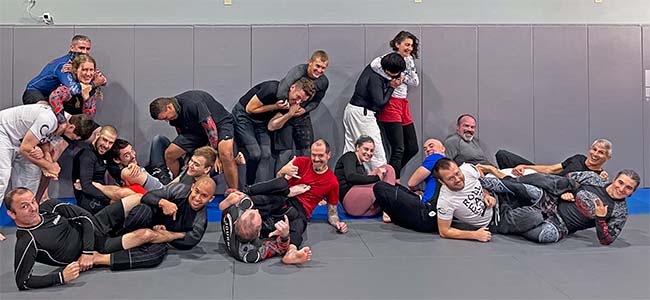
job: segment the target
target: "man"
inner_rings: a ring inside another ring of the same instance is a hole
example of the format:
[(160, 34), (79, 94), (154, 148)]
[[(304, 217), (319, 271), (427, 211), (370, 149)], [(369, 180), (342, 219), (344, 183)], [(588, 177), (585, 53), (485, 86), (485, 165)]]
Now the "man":
[(290, 86), (287, 98), (277, 98), (279, 81), (266, 81), (258, 84), (249, 90), (234, 107), (232, 111), (235, 118), (238, 143), (244, 147), (244, 155), (246, 159), (246, 184), (254, 184), (257, 177), (261, 182), (270, 178), (270, 165), (257, 171), (261, 161), (268, 162), (271, 156), (271, 141), (267, 129), (270, 121), (278, 111), (287, 112), (293, 104), (292, 114), (286, 118), (285, 122), (299, 110), (301, 103), (308, 100), (314, 93), (314, 86), (312, 80), (305, 78), (301, 78)]
[[(81, 84), (76, 80), (70, 72), (71, 69), (70, 64), (75, 57), (80, 54), (90, 54), (91, 42), (87, 36), (81, 35), (75, 35), (72, 40), (68, 54), (53, 60), (45, 66), (39, 74), (28, 83), (26, 89), (23, 94), (23, 104), (33, 104), (42, 101), (48, 101), (49, 94), (61, 85), (65, 85), (73, 96), (81, 94), (82, 90)], [(97, 71), (92, 82), (93, 88), (105, 85), (107, 81), (104, 75), (99, 71)]]
[(447, 157), (455, 161), (457, 165), (461, 165), (466, 162), (472, 164), (491, 164), (484, 154), (484, 152), (475, 136), (475, 132), (477, 124), (476, 120), (471, 114), (463, 114), (458, 117), (456, 132), (445, 139), (444, 144), (446, 148), (446, 157)]
[(111, 199), (107, 197), (91, 183), (96, 182), (105, 184), (106, 164), (107, 154), (113, 145), (118, 135), (117, 129), (109, 124), (101, 128), (100, 132), (93, 143), (87, 148), (83, 148), (73, 157), (72, 182), (79, 182), (81, 189), (74, 189), (74, 194), (78, 205), (92, 214), (98, 213), (102, 209), (111, 203)]
[[(304, 247), (298, 250), (296, 245), (290, 243), (290, 224), (300, 217), (296, 209), (287, 209), (287, 196), (291, 195), (287, 179), (282, 176), (272, 180), (255, 184), (246, 188), (246, 194), (240, 192), (232, 193), (219, 204), (219, 208), (223, 211), (221, 223), (224, 240), (227, 248), (232, 256), (241, 261), (249, 263), (255, 263), (274, 256), (282, 255), (282, 262), (286, 264), (301, 264), (309, 261), (312, 255), (310, 247)], [(285, 166), (294, 167), (290, 163)]]
[(316, 206), (325, 198), (328, 205), (327, 213), (328, 217), (328, 223), (335, 228), (338, 233), (347, 233), (348, 227), (346, 223), (339, 220), (337, 209), (339, 197), (339, 187), (337, 178), (329, 168), (327, 164), (331, 156), (329, 144), (323, 139), (318, 139), (311, 145), (310, 152), (310, 158), (306, 157), (297, 157), (290, 162), (293, 167), (297, 167), (297, 174), (287, 174), (284, 168), (277, 174), (280, 176), (290, 176), (289, 185), (290, 188), (297, 187), (296, 195), (287, 200), (289, 206), (296, 210), (299, 214), (298, 221), (290, 223), (290, 243), (298, 247), (302, 242), (302, 234), (306, 230), (307, 222)]
[[(7, 207), (7, 213), (17, 224), (14, 271), (17, 287), (21, 290), (40, 288), (64, 284), (77, 278), (80, 272), (87, 271), (95, 265), (107, 265), (113, 270), (121, 270), (133, 268), (153, 267), (161, 263), (166, 254), (166, 245), (143, 245), (147, 243), (157, 242), (159, 238), (155, 232), (149, 229), (139, 229), (123, 235), (113, 237), (113, 233), (124, 225), (127, 214), (139, 201), (139, 196), (124, 199), (109, 206), (94, 216), (77, 206), (53, 200), (48, 200), (39, 205), (31, 191), (23, 187), (18, 187), (9, 192), (4, 200)], [(58, 266), (66, 266), (63, 270), (44, 275), (36, 275), (31, 272), (35, 262)]]
[(522, 176), (526, 170), (533, 170), (537, 172), (556, 175), (563, 176), (571, 172), (587, 171), (591, 171), (600, 175), (603, 179), (608, 180), (608, 173), (603, 169), (603, 165), (611, 158), (612, 150), (612, 144), (609, 140), (603, 139), (596, 139), (592, 144), (589, 150), (588, 156), (577, 154), (566, 159), (563, 162), (551, 165), (536, 165), (530, 161), (506, 150), (500, 150), (495, 154), (499, 168), (513, 168), (512, 173), (516, 176)]
[[(537, 188), (516, 182), (510, 176), (502, 182), (496, 178), (484, 181), (479, 180), (483, 175), (482, 171), (487, 166), (494, 168), (490, 165), (473, 165), (465, 163), (459, 167), (451, 158), (440, 158), (435, 164), (432, 172), (434, 176), (442, 186), (439, 195), (437, 205), (438, 231), (440, 236), (444, 238), (476, 240), (483, 242), (490, 241), (492, 235), (487, 226), (492, 224), (492, 230), (506, 234), (520, 234), (536, 227), (544, 219), (541, 211), (530, 206), (519, 205), (520, 203), (533, 204), (541, 198), (542, 192)], [(455, 228), (451, 226), (454, 217), (461, 224), (477, 230), (467, 230)], [(498, 205), (497, 198), (501, 204), (498, 210), (493, 208)], [(507, 186), (505, 180), (510, 180)]]
[[(435, 139), (428, 139), (424, 145), (424, 151), (427, 156), (420, 167), (415, 171), (408, 181), (408, 189), (400, 185), (391, 185), (387, 183), (377, 183), (373, 188), (377, 203), (379, 204), (384, 212), (384, 222), (393, 222), (399, 226), (421, 232), (437, 232), (436, 206), (437, 198), (435, 194), (438, 190), (436, 180), (431, 174), (434, 165), (439, 159), (444, 157), (445, 148), (439, 140)], [(425, 183), (424, 193), (418, 190), (418, 186), (423, 182)]]
[(215, 163), (214, 168), (219, 173), (223, 171), (229, 191), (236, 190), (238, 186), (238, 170), (235, 162), (233, 137), (235, 133), (233, 116), (207, 92), (196, 90), (191, 90), (170, 98), (158, 98), (150, 103), (150, 112), (152, 119), (168, 121), (170, 125), (175, 127), (179, 134), (165, 150), (165, 162), (175, 178), (180, 172), (179, 158), (195, 149), (208, 144), (219, 153), (219, 157)]
[[(107, 163), (107, 170), (111, 176), (115, 180), (118, 185), (126, 185), (136, 183), (140, 184), (147, 190), (160, 189), (164, 184), (160, 179), (147, 172), (147, 170), (139, 165), (137, 159), (137, 154), (130, 143), (128, 141), (118, 138), (115, 141), (108, 154)], [(129, 183), (125, 182), (123, 170), (126, 168), (130, 168), (126, 175), (130, 178)], [(137, 182), (132, 181), (137, 178)], [(171, 177), (167, 182), (171, 181)]]
[(147, 192), (141, 199), (141, 203), (146, 204), (147, 209), (143, 210), (139, 217), (142, 223), (152, 225), (157, 234), (162, 236), (163, 240), (179, 250), (187, 250), (192, 248), (200, 242), (207, 228), (207, 211), (206, 204), (213, 200), (216, 184), (209, 176), (201, 176), (194, 184), (176, 183), (171, 183), (161, 189)]
[(345, 135), (345, 141), (344, 152), (354, 151), (355, 147), (354, 144), (357, 138), (362, 135), (370, 136), (375, 142), (375, 151), (367, 169), (373, 170), (383, 165), (387, 164), (387, 161), (379, 127), (374, 114), (378, 112), (388, 103), (394, 89), (401, 84), (401, 74), (405, 69), (406, 65), (403, 57), (397, 53), (391, 53), (381, 58), (381, 66), (385, 73), (393, 79), (386, 79), (381, 75), (373, 71), (370, 65), (366, 66), (356, 83), (354, 94), (344, 111), (343, 120)]
[(309, 148), (314, 138), (313, 128), (310, 116), (310, 112), (317, 108), (324, 97), (329, 85), (328, 77), (324, 74), (328, 66), (328, 56), (326, 52), (322, 50), (317, 50), (311, 56), (307, 64), (301, 64), (296, 66), (289, 70), (287, 74), (280, 82), (277, 94), (277, 98), (282, 99), (288, 99), (288, 94), (291, 84), (303, 77), (306, 77), (312, 80), (315, 88), (315, 94), (307, 101), (301, 103), (300, 108), (274, 136), (274, 150), (279, 152), (278, 165), (284, 165), (290, 158), (291, 151), (295, 143), (296, 150), (295, 155), (300, 156), (307, 156)]
[(620, 170), (611, 184), (592, 171), (575, 172), (562, 176), (539, 173), (523, 176), (518, 179), (522, 182), (537, 185), (545, 190), (545, 196), (538, 207), (542, 210), (547, 217), (539, 226), (522, 234), (526, 238), (537, 243), (551, 243), (559, 241), (568, 234), (595, 227), (598, 240), (603, 245), (608, 245), (614, 242), (621, 232), (626, 222), (628, 213), (626, 198), (633, 194), (640, 184), (640, 177), (635, 171), (628, 169)]

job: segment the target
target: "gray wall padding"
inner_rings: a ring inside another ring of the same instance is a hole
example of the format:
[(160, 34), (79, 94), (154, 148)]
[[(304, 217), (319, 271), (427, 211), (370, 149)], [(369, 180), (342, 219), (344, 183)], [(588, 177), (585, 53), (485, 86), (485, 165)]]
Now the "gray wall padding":
[[(592, 139), (604, 137), (614, 141), (614, 157), (605, 167), (610, 174), (622, 168), (634, 168), (645, 178), (647, 187), (650, 164), (648, 150), (649, 104), (642, 100), (642, 53), (648, 66), (648, 47), (642, 52), (641, 26), (634, 25), (489, 25), (407, 25), (305, 25), (257, 26), (108, 26), (40, 27), (0, 26), (0, 94), (2, 107), (19, 104), (26, 83), (51, 59), (64, 54), (74, 33), (88, 34), (93, 41), (91, 52), (110, 81), (104, 89), (105, 100), (99, 104), (97, 120), (102, 123), (114, 123), (123, 136), (135, 144), (139, 160), (143, 165), (148, 160), (149, 142), (155, 133), (174, 137), (174, 129), (164, 123), (150, 119), (148, 103), (156, 97), (171, 96), (190, 89), (205, 89), (230, 109), (251, 86), (265, 80), (282, 78), (293, 65), (306, 62), (311, 52), (322, 48), (330, 54), (330, 64), (326, 73), (330, 80), (330, 87), (321, 107), (313, 113), (316, 136), (327, 138), (333, 146), (334, 158), (340, 157), (343, 146), (341, 117), (361, 70), (376, 56), (389, 51), (388, 40), (401, 30), (413, 31), (421, 40), (421, 58), (416, 61), (421, 81), (420, 87), (410, 89), (409, 96), (420, 145), (427, 136), (443, 139), (454, 130), (456, 117), (462, 113), (473, 113), (479, 118), (479, 137), (490, 157), (497, 149), (506, 148), (541, 164), (556, 163), (575, 153), (586, 153)], [(53, 196), (70, 196), (69, 181), (63, 177), (57, 185), (62, 185)], [(402, 175), (405, 181), (422, 160), (421, 150)], [(61, 164), (70, 164), (69, 154)]]

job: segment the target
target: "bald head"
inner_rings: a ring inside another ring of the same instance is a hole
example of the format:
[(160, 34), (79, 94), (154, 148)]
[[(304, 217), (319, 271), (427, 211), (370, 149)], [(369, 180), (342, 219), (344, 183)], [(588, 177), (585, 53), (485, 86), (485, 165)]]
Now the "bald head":
[(424, 151), (426, 156), (428, 156), (434, 153), (442, 155), (444, 155), (446, 150), (444, 146), (440, 141), (436, 139), (431, 138), (426, 140), (423, 146)]

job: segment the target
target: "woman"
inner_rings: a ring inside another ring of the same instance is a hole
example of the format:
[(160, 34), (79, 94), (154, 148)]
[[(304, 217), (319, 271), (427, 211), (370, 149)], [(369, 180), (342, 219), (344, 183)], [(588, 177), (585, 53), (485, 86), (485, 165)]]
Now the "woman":
[(383, 181), (391, 184), (395, 184), (395, 172), (390, 165), (384, 165), (368, 173), (364, 167), (364, 163), (369, 162), (373, 155), (375, 146), (373, 139), (368, 136), (361, 136), (356, 140), (355, 147), (355, 151), (348, 152), (341, 156), (337, 162), (334, 172), (339, 182), (339, 194), (342, 199), (342, 205), (348, 215), (355, 216), (373, 216), (380, 212), (380, 207), (374, 203), (375, 199), (373, 192), (373, 187), (376, 182)]
[[(379, 114), (377, 118), (381, 129), (386, 135), (387, 141), (391, 146), (390, 158), (388, 162), (394, 169), (396, 173), (396, 177), (399, 181), (400, 175), (402, 168), (418, 151), (417, 135), (415, 130), (407, 96), (408, 86), (415, 87), (419, 85), (419, 78), (416, 72), (414, 59), (418, 58), (419, 42), (418, 37), (407, 31), (400, 31), (389, 43), (390, 47), (397, 53), (403, 57), (406, 63), (406, 68), (402, 75), (402, 83), (394, 90), (388, 103)], [(376, 58), (371, 62), (371, 66), (375, 72), (382, 75), (387, 78), (391, 78), (382, 69), (380, 63), (382, 56)]]
[(96, 101), (102, 98), (102, 94), (99, 89), (93, 87), (92, 82), (95, 76), (96, 61), (89, 55), (81, 54), (72, 60), (71, 75), (81, 84), (82, 92), (78, 95), (71, 95), (69, 88), (63, 85), (60, 86), (51, 93), (49, 97), (49, 102), (57, 116), (60, 124), (66, 121), (63, 115), (63, 111), (73, 115), (83, 113), (89, 115), (92, 119), (96, 112)]

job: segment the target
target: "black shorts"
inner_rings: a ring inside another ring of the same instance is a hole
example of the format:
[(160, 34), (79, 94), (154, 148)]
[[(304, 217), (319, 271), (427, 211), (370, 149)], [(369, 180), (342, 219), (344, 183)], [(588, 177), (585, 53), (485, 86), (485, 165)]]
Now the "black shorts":
[(314, 134), (310, 116), (308, 112), (304, 115), (290, 119), (283, 128), (274, 133), (273, 146), (274, 151), (292, 150), (295, 142), (296, 149), (309, 149), (314, 140)]
[[(183, 149), (187, 153), (191, 153), (198, 148), (209, 144), (208, 138), (204, 132), (199, 133), (182, 133), (177, 136), (172, 142), (174, 144)], [(235, 131), (232, 119), (228, 118), (221, 121), (221, 122), (216, 124), (219, 142), (226, 140), (234, 139), (234, 131)]]
[(26, 89), (23, 94), (22, 98), (23, 104), (34, 104), (40, 101), (48, 101), (48, 96), (43, 95), (39, 90), (31, 89)]
[(125, 219), (124, 211), (124, 207), (121, 201), (118, 201), (104, 208), (92, 217), (95, 228), (95, 250), (101, 253), (111, 253), (116, 251), (123, 250), (122, 241), (122, 236), (111, 237), (111, 234), (122, 227)]

